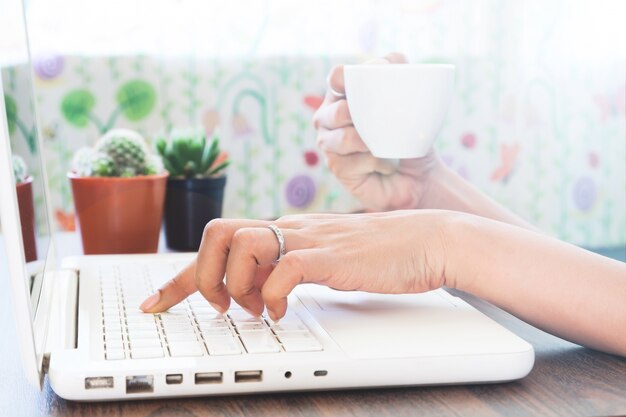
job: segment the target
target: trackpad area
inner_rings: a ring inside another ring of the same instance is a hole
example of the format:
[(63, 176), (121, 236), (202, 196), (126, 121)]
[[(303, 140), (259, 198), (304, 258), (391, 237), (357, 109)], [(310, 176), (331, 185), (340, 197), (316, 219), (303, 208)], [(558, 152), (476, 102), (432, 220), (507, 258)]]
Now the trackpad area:
[(514, 350), (519, 338), (461, 300), (442, 290), (419, 294), (385, 295), (360, 292), (343, 292), (316, 285), (303, 285), (298, 290), (298, 297), (317, 321), (346, 354), (356, 359), (415, 357), (463, 354), (481, 354)]

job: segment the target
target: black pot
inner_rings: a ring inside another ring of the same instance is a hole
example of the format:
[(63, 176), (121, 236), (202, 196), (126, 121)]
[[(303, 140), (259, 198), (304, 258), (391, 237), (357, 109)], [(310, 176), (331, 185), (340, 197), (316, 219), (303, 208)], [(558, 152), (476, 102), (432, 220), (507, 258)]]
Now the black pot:
[(224, 191), (226, 180), (225, 176), (211, 178), (198, 178), (184, 179), (168, 178), (165, 202), (165, 216), (164, 221), (167, 246), (172, 249), (183, 251), (198, 251), (205, 225), (212, 219), (221, 217), (222, 211)]

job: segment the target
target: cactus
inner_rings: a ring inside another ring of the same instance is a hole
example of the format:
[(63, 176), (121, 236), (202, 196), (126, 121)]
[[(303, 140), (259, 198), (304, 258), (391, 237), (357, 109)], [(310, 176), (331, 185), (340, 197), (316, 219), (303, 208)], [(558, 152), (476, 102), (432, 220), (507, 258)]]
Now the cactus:
[(22, 183), (28, 179), (29, 175), (27, 166), (23, 158), (15, 154), (12, 158), (13, 169), (14, 173), (14, 177), (16, 184)]
[(228, 156), (225, 152), (221, 152), (219, 146), (219, 138), (215, 135), (211, 141), (207, 141), (206, 135), (200, 131), (179, 131), (171, 134), (169, 139), (163, 138), (159, 138), (156, 142), (156, 148), (162, 159), (164, 166), (172, 177), (195, 178), (215, 176), (225, 169), (229, 164)]
[(73, 161), (73, 171), (80, 176), (91, 177), (109, 177), (116, 176), (116, 169), (114, 161), (106, 154), (98, 152), (92, 148), (83, 148), (76, 152)]
[(164, 171), (164, 165), (160, 157), (157, 155), (150, 154), (152, 155), (148, 155), (146, 163), (146, 175), (154, 175), (160, 173)]
[(142, 136), (132, 130), (122, 129), (116, 129), (109, 132), (99, 139), (94, 148), (83, 148), (76, 152), (73, 161), (73, 169), (79, 176), (98, 177), (132, 177), (142, 175), (153, 175), (163, 172), (163, 166), (155, 155), (149, 154), (148, 148)]
[(144, 139), (137, 133), (133, 131), (124, 129), (115, 129), (107, 133), (96, 143), (95, 150), (100, 153), (108, 155), (113, 161), (116, 168), (116, 176), (129, 177), (146, 174), (147, 160), (148, 151)]

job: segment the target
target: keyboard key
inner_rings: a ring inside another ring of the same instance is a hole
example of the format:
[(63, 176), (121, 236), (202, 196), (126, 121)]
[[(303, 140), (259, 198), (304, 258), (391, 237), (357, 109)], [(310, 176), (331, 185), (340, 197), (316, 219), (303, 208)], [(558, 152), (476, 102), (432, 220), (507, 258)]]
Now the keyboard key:
[(179, 323), (181, 324), (173, 325), (168, 325), (164, 324), (163, 327), (165, 333), (169, 335), (169, 334), (180, 333), (194, 333), (194, 327), (189, 323)]
[(195, 315), (208, 315), (213, 316), (216, 318), (222, 318), (223, 316), (221, 313), (217, 312), (214, 308), (209, 305), (198, 306), (196, 302), (196, 305), (192, 305), (191, 308)]
[(236, 324), (236, 328), (239, 332), (252, 331), (267, 331), (267, 327), (264, 324), (260, 323), (238, 323)]
[(160, 339), (156, 338), (152, 338), (148, 339), (136, 339), (131, 341), (130, 343), (130, 347), (131, 349), (140, 348), (144, 348), (148, 347), (159, 348), (161, 347), (161, 344)]
[(204, 325), (207, 327), (228, 327), (228, 322), (224, 320), (214, 319), (202, 317), (196, 317), (195, 320), (196, 323)]
[(121, 322), (119, 317), (115, 318), (116, 317), (105, 317), (102, 321), (104, 325), (104, 327), (118, 327), (122, 325), (122, 322)]
[(107, 350), (123, 350), (124, 348), (124, 344), (122, 340), (120, 339), (107, 339), (105, 342), (105, 346)]
[(107, 349), (105, 353), (105, 356), (106, 360), (120, 360), (125, 359), (125, 354), (123, 349)]
[(196, 356), (203, 356), (203, 350), (201, 344), (196, 341), (194, 342), (170, 342), (168, 345), (171, 356), (175, 357)]
[(286, 352), (301, 352), (322, 351), (323, 349), (322, 345), (318, 341), (314, 339), (309, 340), (301, 339), (291, 339), (283, 341), (282, 345)]
[(103, 314), (102, 314), (104, 319), (116, 320), (120, 321), (120, 313), (119, 311), (116, 307), (115, 309), (111, 309), (103, 310)]
[[(287, 310), (285, 315), (281, 320), (280, 318), (280, 323), (293, 322), (302, 323), (302, 321), (296, 313), (290, 310)], [(268, 317), (267, 319), (269, 324), (271, 325), (276, 324)]]
[(162, 322), (172, 323), (179, 322), (190, 322), (190, 317), (186, 314), (188, 313), (161, 313), (160, 316)]
[(240, 346), (236, 340), (231, 336), (225, 336), (208, 339), (210, 340), (205, 339), (206, 346), (208, 351), (210, 355), (230, 355), (241, 354), (241, 350)]
[(150, 339), (159, 338), (158, 332), (156, 330), (154, 331), (145, 331), (141, 330), (137, 331), (133, 331), (129, 330), (128, 332), (128, 336), (130, 340), (143, 339)]
[(137, 359), (156, 358), (163, 357), (164, 355), (163, 349), (160, 347), (147, 347), (143, 348), (137, 348), (131, 350), (131, 359)]
[(288, 332), (283, 332), (278, 334), (278, 339), (279, 337), (280, 342), (291, 341), (314, 341), (318, 340), (309, 332), (297, 331), (290, 331)]
[(197, 341), (197, 337), (195, 333), (196, 332), (191, 331), (190, 332), (174, 333), (166, 333), (166, 337), (168, 342), (179, 341)]
[(124, 312), (126, 317), (135, 317), (139, 316), (140, 317), (146, 317), (150, 316), (154, 319), (155, 316), (151, 314), (145, 313), (138, 308), (138, 307), (126, 304)]
[(122, 328), (120, 324), (116, 325), (103, 326), (103, 328), (105, 335), (110, 335), (108, 336), (115, 337), (116, 334), (120, 339), (122, 336)]
[(122, 333), (121, 329), (105, 328), (104, 331), (104, 337), (108, 339), (121, 339), (122, 337)]
[(157, 326), (155, 322), (149, 323), (143, 323), (139, 322), (141, 323), (128, 323), (127, 327), (129, 330), (136, 331), (149, 331), (153, 330), (155, 331), (157, 330)]
[(254, 331), (252, 332), (244, 332), (240, 333), (240, 337), (248, 353), (268, 353), (279, 352), (280, 348), (272, 336), (269, 332), (262, 332)]
[(210, 338), (212, 338), (220, 336), (231, 336), (232, 338), (232, 332), (230, 328), (202, 328), (201, 326), (200, 331), (202, 335), (205, 339)]
[(102, 308), (103, 312), (108, 312), (108, 311), (112, 312), (116, 312), (119, 313), (119, 305), (117, 301), (114, 301), (110, 302), (103, 302), (102, 304)]
[(126, 321), (128, 324), (135, 323), (155, 323), (155, 318), (151, 315), (147, 315), (143, 314), (145, 315), (129, 315), (126, 317)]
[(304, 325), (300, 323), (294, 323), (296, 322), (289, 323), (285, 323), (281, 322), (278, 324), (273, 324), (270, 328), (277, 334), (284, 332), (296, 332), (301, 331), (308, 332), (308, 328)]
[(240, 322), (255, 323), (261, 322), (261, 318), (255, 317), (251, 315), (244, 310), (229, 310), (228, 315), (233, 322)]

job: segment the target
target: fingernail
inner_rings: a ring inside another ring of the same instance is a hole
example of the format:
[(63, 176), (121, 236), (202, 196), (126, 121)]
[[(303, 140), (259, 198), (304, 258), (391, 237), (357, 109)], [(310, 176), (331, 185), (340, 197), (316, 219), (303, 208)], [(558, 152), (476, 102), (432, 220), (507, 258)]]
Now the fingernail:
[(218, 313), (223, 314), (227, 311), (222, 307), (215, 303), (211, 302), (208, 303), (218, 312)]
[(151, 309), (152, 308), (159, 302), (160, 298), (160, 291), (157, 291), (146, 299), (140, 306), (140, 309), (145, 312), (146, 311)]
[(274, 324), (278, 324), (278, 323), (280, 320), (277, 316), (272, 310), (268, 309), (268, 314), (273, 323)]

